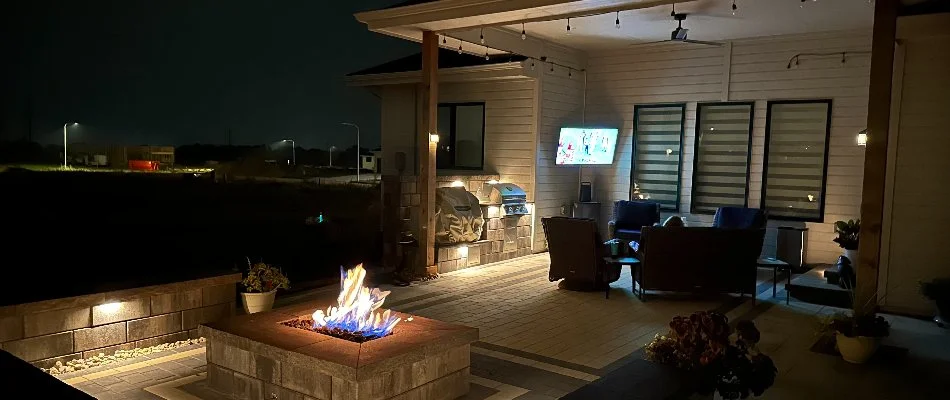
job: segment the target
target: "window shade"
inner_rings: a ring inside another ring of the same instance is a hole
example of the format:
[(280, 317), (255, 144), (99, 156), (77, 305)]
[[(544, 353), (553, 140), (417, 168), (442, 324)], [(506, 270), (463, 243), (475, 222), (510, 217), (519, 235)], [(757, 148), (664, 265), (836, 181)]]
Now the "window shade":
[(753, 103), (732, 103), (730, 104), (699, 104), (697, 112), (696, 155), (694, 162), (691, 203), (690, 213), (715, 213), (716, 209), (723, 206), (745, 207), (747, 203), (751, 128)]
[(680, 179), (681, 171), (680, 165), (685, 109), (685, 105), (665, 105), (661, 106), (635, 106), (635, 129), (634, 152), (631, 191), (637, 185), (641, 195), (659, 203), (664, 210), (678, 210), (679, 206)]
[(768, 103), (768, 122), (766, 136), (766, 149), (765, 172), (763, 180), (763, 208), (767, 210), (771, 218), (811, 221), (822, 221), (824, 206), (824, 194), (831, 107), (831, 100), (813, 101), (773, 102)]

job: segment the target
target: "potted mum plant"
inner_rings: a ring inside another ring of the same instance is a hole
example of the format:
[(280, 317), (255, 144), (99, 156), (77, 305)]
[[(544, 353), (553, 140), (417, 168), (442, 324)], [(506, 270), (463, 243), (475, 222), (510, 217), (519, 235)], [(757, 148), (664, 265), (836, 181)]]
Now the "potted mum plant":
[(857, 316), (846, 313), (838, 313), (823, 320), (821, 332), (835, 335), (836, 347), (844, 360), (856, 364), (864, 363), (874, 355), (878, 348), (882, 339), (889, 335), (889, 322), (881, 316), (873, 314), (868, 314)]
[(950, 319), (950, 278), (938, 278), (928, 282), (921, 282), (920, 287), (921, 292), (926, 298), (935, 301), (938, 315), (933, 320), (940, 326), (945, 326)]
[(289, 289), (289, 280), (279, 269), (271, 265), (261, 262), (252, 264), (248, 259), (249, 270), (242, 283), (245, 289), (241, 294), (244, 311), (249, 314), (270, 310), (273, 306), (277, 289)]
[(687, 317), (681, 316), (674, 317), (670, 324), (670, 331), (666, 336), (657, 335), (645, 349), (646, 359), (658, 363), (670, 365), (689, 371), (694, 380), (696, 393), (701, 396), (710, 397), (717, 393), (722, 399), (745, 399), (751, 395), (760, 396), (773, 384), (778, 371), (771, 358), (759, 352), (756, 346), (760, 339), (760, 333), (752, 321), (739, 321), (734, 333), (725, 316), (719, 313), (701, 311)]
[(853, 266), (857, 261), (860, 227), (860, 219), (857, 220), (836, 221), (834, 225), (834, 230), (837, 236), (833, 241), (837, 243), (844, 251), (843, 255), (850, 261)]

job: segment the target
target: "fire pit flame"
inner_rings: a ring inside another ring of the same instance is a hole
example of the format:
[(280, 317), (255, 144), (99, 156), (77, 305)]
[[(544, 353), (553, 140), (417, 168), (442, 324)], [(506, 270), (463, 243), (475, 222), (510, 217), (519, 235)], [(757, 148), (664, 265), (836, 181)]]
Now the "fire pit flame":
[(332, 330), (338, 329), (371, 338), (379, 338), (389, 334), (401, 319), (393, 316), (388, 309), (382, 313), (375, 311), (381, 307), (390, 291), (381, 291), (377, 288), (369, 289), (362, 284), (367, 273), (361, 264), (349, 270), (341, 270), (341, 280), (342, 288), (338, 298), (338, 306), (329, 306), (326, 311), (318, 310), (313, 313), (313, 329), (322, 328)]

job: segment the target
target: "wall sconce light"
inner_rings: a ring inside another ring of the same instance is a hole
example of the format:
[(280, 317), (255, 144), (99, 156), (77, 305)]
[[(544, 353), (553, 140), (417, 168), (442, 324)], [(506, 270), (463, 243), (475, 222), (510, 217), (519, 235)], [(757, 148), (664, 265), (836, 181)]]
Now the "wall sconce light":
[(468, 246), (462, 246), (458, 248), (458, 253), (459, 257), (463, 258), (467, 258), (468, 256), (469, 250)]
[(460, 180), (456, 180), (451, 183), (451, 187), (463, 187), (466, 185)]
[(433, 143), (438, 143), (439, 141), (439, 135), (437, 134), (429, 134), (429, 141)]
[(866, 146), (867, 144), (868, 137), (867, 133), (867, 129), (863, 130), (857, 134), (856, 141), (857, 141), (857, 145), (862, 146)]
[(114, 313), (118, 311), (121, 307), (121, 303), (119, 302), (110, 302), (112, 303), (107, 303), (99, 306), (98, 309), (105, 313)]
[(497, 180), (492, 179), (487, 181), (487, 184), (491, 185), (495, 185), (499, 183), (499, 181)]

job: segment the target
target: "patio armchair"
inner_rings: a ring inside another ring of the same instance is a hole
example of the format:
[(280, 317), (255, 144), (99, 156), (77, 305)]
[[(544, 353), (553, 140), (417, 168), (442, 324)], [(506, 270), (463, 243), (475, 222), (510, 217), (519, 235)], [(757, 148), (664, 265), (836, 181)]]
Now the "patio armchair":
[(713, 227), (728, 229), (765, 229), (767, 220), (764, 210), (754, 208), (736, 207), (719, 207), (714, 215)]
[(572, 290), (601, 290), (608, 284), (620, 278), (621, 265), (605, 263), (604, 257), (608, 255), (596, 223), (591, 219), (559, 217), (542, 218), (542, 225), (548, 244), (550, 259), (549, 280), (553, 282), (561, 279), (565, 280), (565, 288)]
[(612, 220), (608, 224), (608, 236), (612, 239), (616, 238), (627, 241), (639, 241), (643, 226), (652, 226), (660, 222), (660, 207), (659, 203), (648, 201), (626, 201), (622, 200), (614, 203), (613, 216)]

